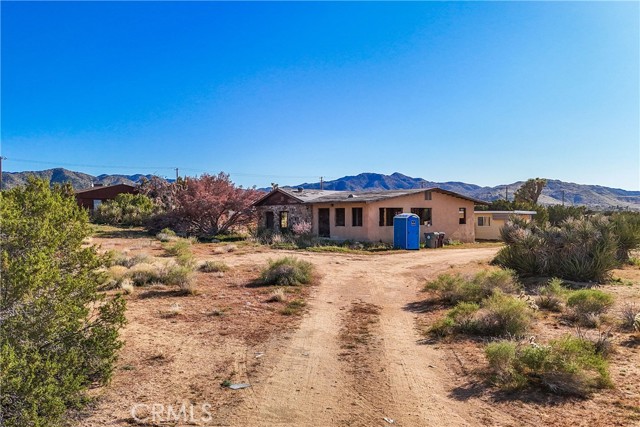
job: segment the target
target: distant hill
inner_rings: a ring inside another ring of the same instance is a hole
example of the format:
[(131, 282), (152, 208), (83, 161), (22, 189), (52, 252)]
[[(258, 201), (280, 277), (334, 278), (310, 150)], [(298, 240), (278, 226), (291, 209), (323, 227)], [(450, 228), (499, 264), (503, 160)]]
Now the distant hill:
[[(456, 181), (440, 182), (429, 181), (422, 178), (414, 178), (398, 173), (387, 175), (375, 173), (362, 173), (355, 176), (347, 176), (331, 181), (324, 182), (323, 188), (329, 190), (358, 191), (389, 189), (404, 189), (438, 187), (482, 200), (490, 201), (504, 198), (506, 186), (511, 200), (515, 191), (522, 185), (523, 181), (491, 187), (485, 187)], [(640, 191), (630, 191), (594, 185), (584, 185), (549, 179), (539, 201), (544, 204), (561, 204), (564, 191), (565, 205), (583, 205), (596, 209), (625, 208), (640, 210)], [(3, 188), (10, 188), (25, 183), (28, 175), (34, 175), (54, 183), (70, 182), (75, 189), (86, 189), (96, 183), (107, 185), (123, 183), (133, 185), (138, 184), (143, 177), (148, 178), (152, 176), (139, 174), (131, 175), (103, 175), (94, 176), (61, 168), (27, 172), (2, 172)], [(304, 183), (293, 187), (301, 187), (311, 189), (320, 189), (320, 182), (315, 183)]]
[[(396, 172), (391, 175), (387, 175), (375, 173), (364, 173), (354, 176), (347, 176), (331, 181), (323, 182), (323, 188), (328, 190), (360, 191), (386, 189), (405, 189), (437, 187), (479, 199), (489, 201), (505, 197), (505, 188), (507, 188), (511, 200), (514, 192), (525, 182), (521, 181), (492, 187), (483, 187), (473, 184), (452, 181), (446, 182), (439, 182), (429, 181), (422, 178), (413, 178)], [(564, 200), (566, 205), (584, 205), (595, 209), (624, 208), (640, 210), (640, 191), (630, 191), (594, 185), (584, 185), (548, 179), (547, 184), (539, 200), (543, 204), (561, 204), (564, 191)], [(311, 189), (320, 189), (320, 182), (315, 183), (305, 183), (292, 187), (299, 187)]]
[(39, 178), (44, 179), (52, 183), (64, 183), (69, 182), (77, 190), (91, 188), (93, 184), (111, 185), (118, 184), (123, 184), (136, 185), (144, 177), (148, 178), (152, 175), (143, 175), (139, 174), (131, 175), (109, 175), (103, 174), (98, 176), (94, 176), (61, 168), (55, 168), (41, 171), (7, 172), (2, 172), (3, 188), (6, 189), (25, 184), (29, 175), (33, 175)]

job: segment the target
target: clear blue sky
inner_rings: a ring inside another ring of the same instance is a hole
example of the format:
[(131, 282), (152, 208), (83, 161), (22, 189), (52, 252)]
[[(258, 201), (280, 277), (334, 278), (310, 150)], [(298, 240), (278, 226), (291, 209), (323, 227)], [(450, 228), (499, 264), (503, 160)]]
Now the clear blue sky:
[(640, 11), (638, 2), (596, 3), (511, 2), (399, 3), (177, 3), (163, 2), (19, 3), (1, 2), (2, 23), (1, 132), (5, 171), (37, 170), (60, 166), (89, 173), (154, 173), (172, 177), (174, 165), (187, 175), (226, 170), (239, 185), (297, 184), (365, 172), (400, 173), (435, 181), (462, 181), (484, 185), (496, 185), (536, 176), (640, 190)]

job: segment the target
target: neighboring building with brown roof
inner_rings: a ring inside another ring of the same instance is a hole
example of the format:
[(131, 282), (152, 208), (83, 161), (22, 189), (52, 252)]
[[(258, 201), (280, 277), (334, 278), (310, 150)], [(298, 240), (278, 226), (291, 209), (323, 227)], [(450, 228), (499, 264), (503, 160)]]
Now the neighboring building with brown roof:
[(126, 193), (129, 194), (136, 194), (137, 190), (136, 187), (126, 184), (115, 184), (117, 185), (105, 186), (95, 186), (88, 189), (76, 191), (75, 194), (76, 199), (79, 206), (92, 211), (105, 201), (114, 199), (117, 195)]
[(400, 213), (416, 213), (420, 218), (420, 235), (424, 240), (424, 232), (446, 232), (446, 238), (467, 242), (475, 241), (474, 218), (474, 206), (487, 203), (439, 188), (402, 190), (364, 191), (359, 192), (276, 188), (255, 203), (259, 216), (259, 228), (277, 231), (286, 231), (291, 229), (295, 223), (305, 221), (311, 224), (313, 235), (340, 240), (347, 240), (393, 243), (393, 217)]

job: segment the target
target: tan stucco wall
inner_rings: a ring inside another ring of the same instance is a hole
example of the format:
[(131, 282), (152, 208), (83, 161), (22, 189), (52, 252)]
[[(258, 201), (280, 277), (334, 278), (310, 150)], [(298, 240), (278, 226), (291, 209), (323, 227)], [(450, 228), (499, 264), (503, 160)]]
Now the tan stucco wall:
[(477, 218), (480, 216), (490, 217), (491, 218), (491, 214), (483, 214), (475, 213), (475, 235), (476, 239), (481, 240), (501, 240), (500, 235), (500, 229), (504, 226), (505, 222), (504, 220), (495, 219), (491, 219), (490, 224), (490, 226), (478, 226), (477, 222)]
[[(501, 219), (493, 219), (493, 215), (490, 213), (486, 213), (478, 210), (474, 215), (475, 238), (478, 240), (502, 240), (500, 234), (500, 230), (505, 224), (507, 220)], [(478, 216), (491, 217), (490, 226), (478, 226)], [(532, 221), (532, 215), (528, 214), (516, 214), (514, 215), (527, 221)]]
[[(446, 238), (466, 242), (471, 242), (475, 241), (474, 226), (474, 202), (433, 191), (431, 200), (425, 200), (423, 192), (376, 202), (366, 203), (361, 202), (313, 204), (313, 233), (318, 235), (318, 208), (329, 208), (330, 216), (330, 238), (377, 242), (393, 243), (393, 226), (379, 226), (379, 208), (402, 208), (403, 212), (410, 213), (412, 208), (432, 208), (432, 226), (421, 225), (420, 241), (424, 241), (424, 233), (433, 231), (446, 232)], [(352, 207), (363, 207), (363, 227), (352, 227)], [(335, 227), (335, 208), (345, 208), (345, 226)], [(466, 224), (459, 224), (458, 208), (465, 207), (468, 214)]]

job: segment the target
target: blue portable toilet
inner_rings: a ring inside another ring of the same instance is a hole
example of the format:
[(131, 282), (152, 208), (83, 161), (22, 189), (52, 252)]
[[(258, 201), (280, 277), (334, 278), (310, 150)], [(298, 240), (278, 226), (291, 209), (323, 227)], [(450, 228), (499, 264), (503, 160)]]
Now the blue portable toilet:
[(420, 240), (419, 234), (420, 230), (420, 219), (417, 214), (404, 213), (395, 216), (393, 221), (394, 227), (394, 248), (397, 248), (411, 250), (419, 250)]

